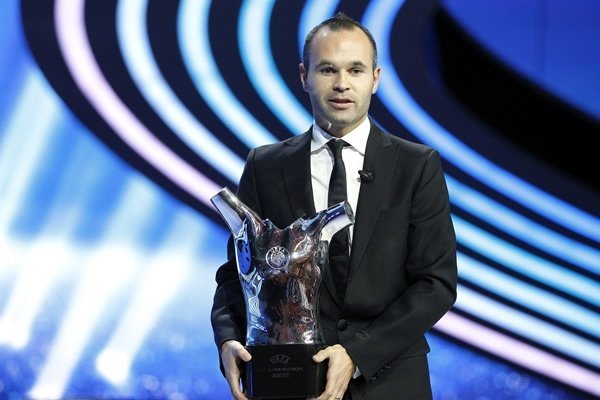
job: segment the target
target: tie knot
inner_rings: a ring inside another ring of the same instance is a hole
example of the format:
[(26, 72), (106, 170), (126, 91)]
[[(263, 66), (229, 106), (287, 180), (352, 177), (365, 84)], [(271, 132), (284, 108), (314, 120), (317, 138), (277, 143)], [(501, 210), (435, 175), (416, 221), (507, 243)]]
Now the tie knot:
[(331, 150), (336, 158), (341, 156), (341, 154), (343, 147), (348, 146), (349, 146), (349, 144), (343, 140), (339, 139), (333, 139), (327, 142), (328, 146)]

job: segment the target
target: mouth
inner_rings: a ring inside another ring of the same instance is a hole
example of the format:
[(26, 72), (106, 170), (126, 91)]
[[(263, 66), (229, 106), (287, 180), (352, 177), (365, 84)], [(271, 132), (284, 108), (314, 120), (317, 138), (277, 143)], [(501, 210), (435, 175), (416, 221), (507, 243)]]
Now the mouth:
[(328, 100), (328, 101), (334, 108), (339, 109), (345, 109), (349, 107), (353, 104), (353, 101), (349, 99), (343, 98), (333, 98)]

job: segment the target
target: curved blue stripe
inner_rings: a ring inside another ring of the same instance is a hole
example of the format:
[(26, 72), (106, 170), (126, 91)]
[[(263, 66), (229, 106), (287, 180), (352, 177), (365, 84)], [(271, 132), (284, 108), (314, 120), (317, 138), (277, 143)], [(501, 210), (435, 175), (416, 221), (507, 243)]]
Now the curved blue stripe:
[(600, 242), (600, 219), (567, 203), (545, 192), (494, 164), (477, 153), (461, 142), (426, 113), (410, 95), (395, 72), (390, 54), (389, 39), (393, 21), (403, 3), (402, 0), (395, 2), (378, 0), (371, 2), (365, 14), (363, 23), (370, 29), (380, 46), (380, 56), (382, 71), (378, 94), (393, 115), (423, 141), (435, 147), (451, 162), (488, 186), (550, 220), (584, 236)]
[(454, 215), (453, 220), (458, 242), (478, 252), (488, 258), (517, 272), (595, 305), (600, 307), (600, 282), (582, 276), (561, 266), (543, 259), (498, 238)]
[(304, 133), (312, 123), (312, 116), (308, 113), (291, 92), (278, 72), (272, 57), (269, 41), (269, 22), (274, 2), (273, 0), (262, 0), (258, 1), (245, 1), (240, 9), (238, 39), (243, 64), (253, 85), (264, 102), (286, 127), (294, 134)]
[(332, 16), (336, 9), (340, 1), (341, 0), (307, 0), (303, 8), (299, 22), (298, 39), (299, 59), (302, 60), (304, 41), (307, 35), (313, 27), (320, 23), (324, 20)]
[(216, 138), (185, 106), (168, 85), (154, 59), (147, 35), (146, 22), (147, 0), (120, 0), (117, 5), (117, 35), (122, 55), (129, 72), (137, 87), (147, 101), (172, 130), (178, 136), (192, 149), (222, 174), (233, 182), (237, 182), (243, 169), (243, 160)]
[(492, 225), (503, 230), (511, 235), (548, 253), (575, 265), (583, 267), (596, 274), (600, 274), (600, 252), (595, 249), (557, 233), (529, 219), (486, 197), (451, 177), (446, 177), (452, 203)]
[(237, 99), (224, 80), (215, 61), (210, 45), (210, 37), (208, 23), (211, 0), (183, 0), (180, 5), (177, 18), (177, 29), (181, 52), (184, 63), (196, 88), (210, 107), (226, 126), (250, 148), (278, 141), (271, 133), (267, 131)]
[(519, 280), (496, 270), (464, 254), (459, 252), (457, 258), (459, 269), (459, 276), (463, 279), (474, 283), (483, 288), (535, 311), (567, 324), (575, 328), (600, 338), (600, 315), (570, 301)]

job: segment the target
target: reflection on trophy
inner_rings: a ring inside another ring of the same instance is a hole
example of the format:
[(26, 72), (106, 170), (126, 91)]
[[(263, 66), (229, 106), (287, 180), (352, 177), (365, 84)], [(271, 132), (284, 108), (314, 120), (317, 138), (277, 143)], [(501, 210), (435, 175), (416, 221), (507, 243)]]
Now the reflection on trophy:
[(324, 346), (318, 316), (318, 297), (322, 274), (328, 263), (328, 247), (332, 236), (354, 222), (354, 215), (348, 203), (343, 202), (322, 211), (307, 219), (300, 218), (284, 229), (277, 228), (270, 220), (263, 220), (252, 210), (243, 203), (228, 189), (224, 189), (210, 199), (228, 226), (233, 236), (238, 271), (246, 306), (247, 335), (246, 345), (253, 358), (246, 366), (246, 386), (249, 396), (257, 398), (310, 397), (319, 395), (324, 389), (325, 383), (326, 365), (313, 362), (311, 357)]

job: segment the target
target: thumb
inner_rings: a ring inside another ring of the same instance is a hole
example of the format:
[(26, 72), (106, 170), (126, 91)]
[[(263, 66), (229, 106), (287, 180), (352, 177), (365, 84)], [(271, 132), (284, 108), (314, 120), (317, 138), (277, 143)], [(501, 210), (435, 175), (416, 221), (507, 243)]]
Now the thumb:
[(251, 361), (252, 357), (251, 355), (245, 347), (241, 346), (238, 350), (237, 348), (237, 356), (242, 360), (245, 362)]
[(319, 363), (325, 360), (328, 356), (325, 348), (324, 350), (321, 350), (312, 357), (313, 361)]

